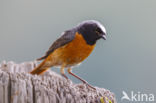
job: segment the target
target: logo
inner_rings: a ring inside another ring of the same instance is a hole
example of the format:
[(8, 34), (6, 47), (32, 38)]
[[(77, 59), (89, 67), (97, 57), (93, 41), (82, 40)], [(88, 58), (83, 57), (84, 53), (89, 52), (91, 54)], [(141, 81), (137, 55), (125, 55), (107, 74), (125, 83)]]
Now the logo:
[(150, 93), (149, 94), (145, 93), (130, 91), (132, 92), (127, 93), (124, 91), (122, 91), (122, 95), (124, 96), (121, 97), (121, 101), (128, 101), (132, 102), (145, 103), (154, 102), (155, 101), (154, 98), (155, 100), (154, 96), (155, 98), (154, 94)]

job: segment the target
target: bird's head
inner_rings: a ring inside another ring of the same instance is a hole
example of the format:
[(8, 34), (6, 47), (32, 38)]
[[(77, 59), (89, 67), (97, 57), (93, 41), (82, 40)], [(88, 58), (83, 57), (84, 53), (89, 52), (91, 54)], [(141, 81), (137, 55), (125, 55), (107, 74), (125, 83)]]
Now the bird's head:
[(86, 20), (88, 21), (84, 21), (77, 26), (78, 33), (79, 33), (83, 36), (87, 43), (87, 44), (94, 45), (96, 42), (98, 40), (102, 38), (102, 39), (106, 40), (106, 32), (105, 28), (102, 24), (97, 21), (93, 20)]

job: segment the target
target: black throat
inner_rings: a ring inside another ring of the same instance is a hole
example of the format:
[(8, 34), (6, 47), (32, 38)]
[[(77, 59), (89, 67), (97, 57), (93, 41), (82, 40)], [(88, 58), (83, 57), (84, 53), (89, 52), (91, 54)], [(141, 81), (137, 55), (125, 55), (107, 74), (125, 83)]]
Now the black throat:
[(96, 44), (97, 38), (96, 39), (92, 33), (94, 32), (91, 32), (82, 30), (78, 30), (78, 33), (82, 35), (85, 40), (87, 44), (92, 45)]

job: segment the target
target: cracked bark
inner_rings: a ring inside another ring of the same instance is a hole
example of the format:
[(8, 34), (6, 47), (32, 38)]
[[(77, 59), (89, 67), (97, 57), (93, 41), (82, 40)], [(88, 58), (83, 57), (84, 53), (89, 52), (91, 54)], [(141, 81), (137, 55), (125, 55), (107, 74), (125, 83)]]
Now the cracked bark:
[(40, 76), (34, 75), (29, 74), (28, 72), (32, 70), (37, 64), (36, 62), (26, 62), (19, 64), (17, 64), (13, 62), (10, 62), (6, 63), (5, 61), (0, 64), (0, 103), (104, 103), (116, 103), (116, 101), (113, 93), (112, 93), (108, 90), (101, 88), (96, 87), (97, 90), (94, 90), (88, 87), (84, 84), (76, 84), (72, 83), (72, 81), (64, 79), (64, 78), (54, 72), (50, 70)]

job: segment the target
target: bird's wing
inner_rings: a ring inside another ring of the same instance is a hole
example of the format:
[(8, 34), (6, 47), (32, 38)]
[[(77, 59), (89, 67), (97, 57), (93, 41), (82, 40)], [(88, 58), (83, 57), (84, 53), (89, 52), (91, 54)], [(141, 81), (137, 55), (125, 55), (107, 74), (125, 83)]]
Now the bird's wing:
[(44, 59), (49, 56), (50, 52), (51, 53), (58, 48), (61, 47), (70, 42), (74, 39), (75, 35), (75, 32), (70, 30), (66, 31), (65, 31), (60, 38), (59, 38), (54, 42), (46, 53), (45, 56), (42, 57), (36, 60), (40, 60)]

